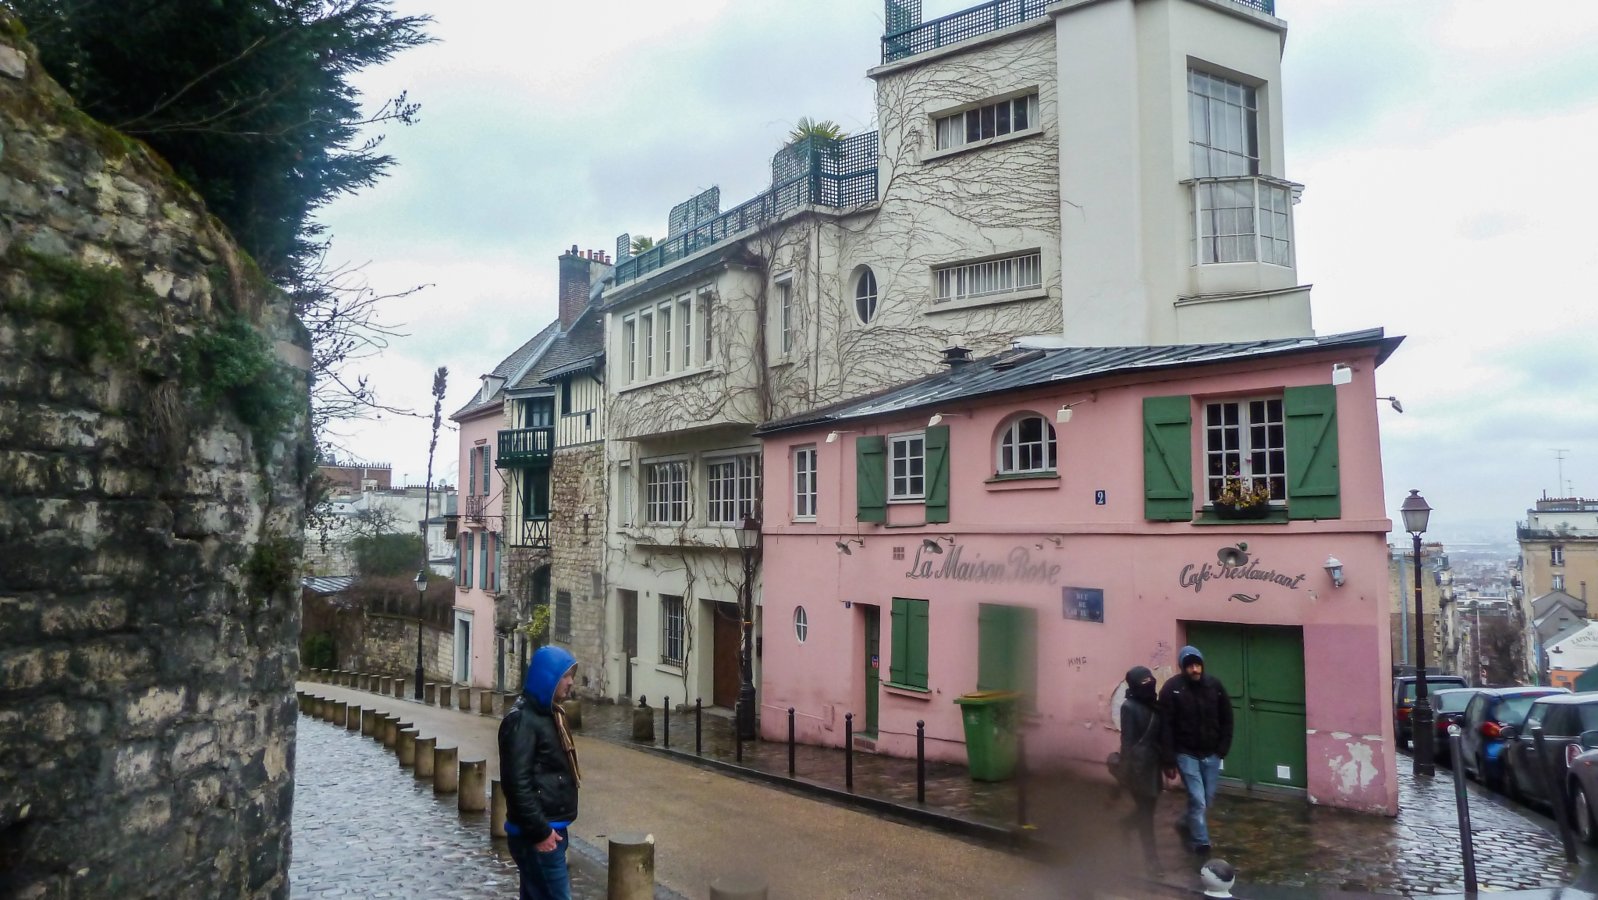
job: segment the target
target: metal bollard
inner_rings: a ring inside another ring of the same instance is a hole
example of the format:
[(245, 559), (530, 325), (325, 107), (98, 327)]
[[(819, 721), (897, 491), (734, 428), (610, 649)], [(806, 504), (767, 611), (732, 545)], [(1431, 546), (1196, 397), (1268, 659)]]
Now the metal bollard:
[(787, 711), (788, 737), (788, 776), (791, 778), (795, 777), (796, 769), (795, 747), (796, 739), (795, 716), (795, 707), (789, 707)]
[(1018, 824), (1023, 827), (1028, 827), (1028, 776), (1025, 746), (1024, 734), (1018, 731), (1016, 735), (1016, 746), (1017, 816)]
[(653, 900), (655, 887), (655, 842), (652, 834), (620, 833), (609, 836), (608, 848), (607, 900)]
[(405, 729), (399, 732), (396, 743), (396, 754), (399, 765), (406, 768), (414, 767), (415, 761), (417, 731), (414, 727)]
[(1545, 795), (1554, 809), (1556, 821), (1567, 859), (1572, 865), (1576, 864), (1579, 858), (1569, 819), (1569, 804), (1563, 801), (1563, 792), (1547, 756), (1543, 729), (1539, 726), (1534, 726), (1530, 729), (1540, 770), (1544, 783)]
[(757, 878), (750, 876), (722, 876), (713, 880), (710, 885), (710, 900), (767, 900), (768, 894), (766, 884)]
[(1462, 758), (1461, 753), (1461, 738), (1457, 726), (1451, 726), (1449, 735), (1451, 767), (1453, 771), (1454, 790), (1461, 842), (1466, 888), (1467, 894), (1475, 894), (1478, 890), (1473, 843), (1463, 765), (1459, 762)]
[(916, 769), (917, 803), (925, 803), (925, 727), (924, 720), (918, 720), (916, 724)]
[(669, 695), (663, 698), (663, 745), (665, 749), (670, 749), (670, 729), (671, 707)]
[(360, 705), (348, 706), (346, 722), (346, 730), (351, 731), (358, 731), (361, 729), (363, 720), (363, 709)]
[(417, 736), (414, 743), (415, 753), (413, 773), (414, 778), (418, 780), (431, 780), (434, 776), (435, 753), (437, 738)]
[(702, 698), (696, 698), (695, 703), (695, 756), (702, 755)]
[(508, 815), (507, 806), (500, 779), (493, 779), (490, 788), (490, 837), (499, 838), (509, 837), (505, 825)]
[(459, 785), (458, 748), (454, 747), (435, 747), (434, 756), (434, 794), (456, 793)]
[(462, 812), (481, 812), (486, 808), (487, 800), (486, 781), (486, 760), (462, 760), (459, 764), (459, 775), (458, 810)]
[(846, 789), (852, 792), (853, 788), (854, 756), (854, 737), (853, 720), (855, 715), (851, 712), (846, 712), (845, 717), (846, 730), (845, 735), (845, 765)]

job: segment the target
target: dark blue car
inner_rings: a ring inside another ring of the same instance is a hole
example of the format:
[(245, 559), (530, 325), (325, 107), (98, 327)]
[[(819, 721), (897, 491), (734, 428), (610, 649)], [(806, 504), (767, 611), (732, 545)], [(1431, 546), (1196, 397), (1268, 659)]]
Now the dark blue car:
[(1501, 790), (1503, 785), (1505, 742), (1501, 733), (1505, 727), (1521, 729), (1534, 701), (1539, 697), (1570, 693), (1566, 688), (1542, 687), (1483, 688), (1470, 701), (1465, 710), (1461, 739), (1461, 760), (1466, 772), (1494, 790)]

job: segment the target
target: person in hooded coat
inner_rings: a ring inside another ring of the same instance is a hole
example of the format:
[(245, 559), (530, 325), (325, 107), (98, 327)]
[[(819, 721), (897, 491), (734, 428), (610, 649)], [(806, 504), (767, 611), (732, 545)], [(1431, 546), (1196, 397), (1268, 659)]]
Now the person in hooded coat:
[(559, 703), (570, 695), (576, 662), (571, 653), (557, 646), (538, 648), (528, 668), (521, 697), (502, 720), (498, 734), (501, 779), (505, 795), (509, 849), (520, 871), (520, 900), (570, 900), (571, 891), (567, 860), (568, 826), (577, 818), (580, 775), (576, 750)]
[(1188, 796), (1187, 813), (1176, 825), (1186, 835), (1191, 851), (1202, 855), (1210, 852), (1211, 845), (1207, 822), (1207, 810), (1214, 802), (1222, 761), (1229, 752), (1233, 735), (1233, 712), (1229, 696), (1219, 680), (1205, 672), (1203, 654), (1190, 644), (1181, 648), (1178, 657), (1180, 671), (1166, 682), (1159, 695), (1162, 734), (1161, 749), (1162, 763), (1169, 778), (1180, 774)]
[(1161, 787), (1162, 777), (1160, 751), (1161, 734), (1155, 675), (1147, 667), (1137, 666), (1129, 670), (1125, 677), (1127, 689), (1120, 711), (1120, 757), (1122, 761), (1123, 783), (1134, 800), (1134, 811), (1126, 822), (1137, 830), (1148, 867), (1157, 874), (1160, 868), (1155, 844), (1153, 823), (1155, 806)]

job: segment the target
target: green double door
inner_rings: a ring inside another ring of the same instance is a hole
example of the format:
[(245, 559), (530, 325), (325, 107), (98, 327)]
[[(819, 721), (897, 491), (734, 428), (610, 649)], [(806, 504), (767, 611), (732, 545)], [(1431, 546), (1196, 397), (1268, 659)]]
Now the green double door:
[(1192, 622), (1187, 624), (1187, 642), (1203, 651), (1207, 672), (1221, 680), (1231, 698), (1234, 714), (1234, 740), (1221, 774), (1250, 786), (1306, 788), (1306, 727), (1303, 641), (1302, 628), (1283, 626), (1247, 626)]

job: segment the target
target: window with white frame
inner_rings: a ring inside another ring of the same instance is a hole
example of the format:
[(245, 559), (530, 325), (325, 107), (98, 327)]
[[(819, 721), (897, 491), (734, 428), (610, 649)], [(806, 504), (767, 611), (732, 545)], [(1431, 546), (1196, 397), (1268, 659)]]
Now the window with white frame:
[(684, 597), (662, 594), (660, 599), (661, 605), (660, 621), (661, 619), (660, 660), (662, 664), (681, 666), (684, 661), (686, 622)]
[(1193, 183), (1197, 264), (1260, 262), (1284, 266), (1291, 265), (1291, 225), (1292, 185), (1259, 177), (1246, 177)]
[(925, 434), (919, 434), (895, 436), (889, 438), (889, 467), (890, 481), (888, 500), (893, 501), (923, 500), (925, 496)]
[(1005, 428), (1000, 439), (997, 455), (997, 471), (1001, 474), (1023, 474), (1053, 472), (1058, 471), (1056, 434), (1053, 425), (1042, 416), (1030, 414), (1013, 419)]
[(630, 383), (637, 380), (637, 323), (635, 317), (629, 316), (623, 319), (622, 334), (623, 355), (625, 368), (625, 382)]
[(1262, 482), (1268, 489), (1271, 504), (1281, 505), (1287, 500), (1285, 464), (1285, 423), (1282, 397), (1268, 397), (1243, 400), (1206, 403), (1204, 410), (1204, 444), (1207, 502), (1213, 503), (1229, 479), (1238, 479), (1246, 485), (1257, 488)]
[(1565, 576), (1561, 573), (1556, 573), (1551, 575), (1551, 589), (1557, 591), (1563, 591), (1565, 588)]
[(670, 299), (658, 305), (656, 315), (660, 330), (661, 362), (661, 374), (668, 374), (674, 371), (673, 358), (673, 352), (675, 345), (673, 327), (673, 316), (674, 304)]
[(793, 291), (791, 279), (785, 279), (777, 282), (778, 297), (779, 343), (780, 352), (784, 354), (791, 352), (794, 342), (793, 313)]
[(878, 285), (873, 271), (867, 267), (861, 267), (855, 283), (855, 309), (859, 321), (863, 324), (869, 324), (874, 317), (878, 303)]
[(749, 453), (715, 458), (706, 460), (707, 520), (710, 524), (725, 525), (741, 525), (745, 517), (752, 517), (760, 494), (761, 458), (760, 453)]
[(709, 365), (714, 361), (713, 344), (713, 312), (714, 292), (709, 287), (700, 289), (698, 293), (699, 311), (699, 330), (702, 343), (701, 365)]
[(1561, 545), (1552, 545), (1550, 548), (1550, 564), (1556, 566), (1564, 566), (1564, 547)]
[(646, 516), (649, 524), (681, 524), (687, 521), (689, 514), (688, 489), (688, 463), (685, 459), (646, 464)]
[(642, 342), (642, 377), (648, 379), (655, 376), (655, 327), (653, 309), (639, 314), (638, 319)]
[(1000, 258), (940, 267), (934, 270), (935, 284), (934, 302), (938, 303), (978, 298), (1040, 288), (1042, 284), (1041, 253), (1035, 250)]
[(1189, 70), (1190, 145), (1193, 177), (1251, 176), (1259, 173), (1256, 88), (1199, 70)]
[(794, 491), (794, 517), (798, 519), (814, 519), (817, 514), (817, 453), (815, 445), (796, 448), (793, 453)]
[(965, 146), (1009, 134), (1025, 131), (1038, 125), (1037, 111), (1038, 97), (1035, 93), (988, 103), (978, 107), (939, 117), (935, 121), (936, 149), (943, 150)]
[(680, 346), (680, 367), (685, 370), (692, 368), (693, 348), (693, 305), (691, 295), (683, 294), (677, 300), (677, 318), (679, 322)]

